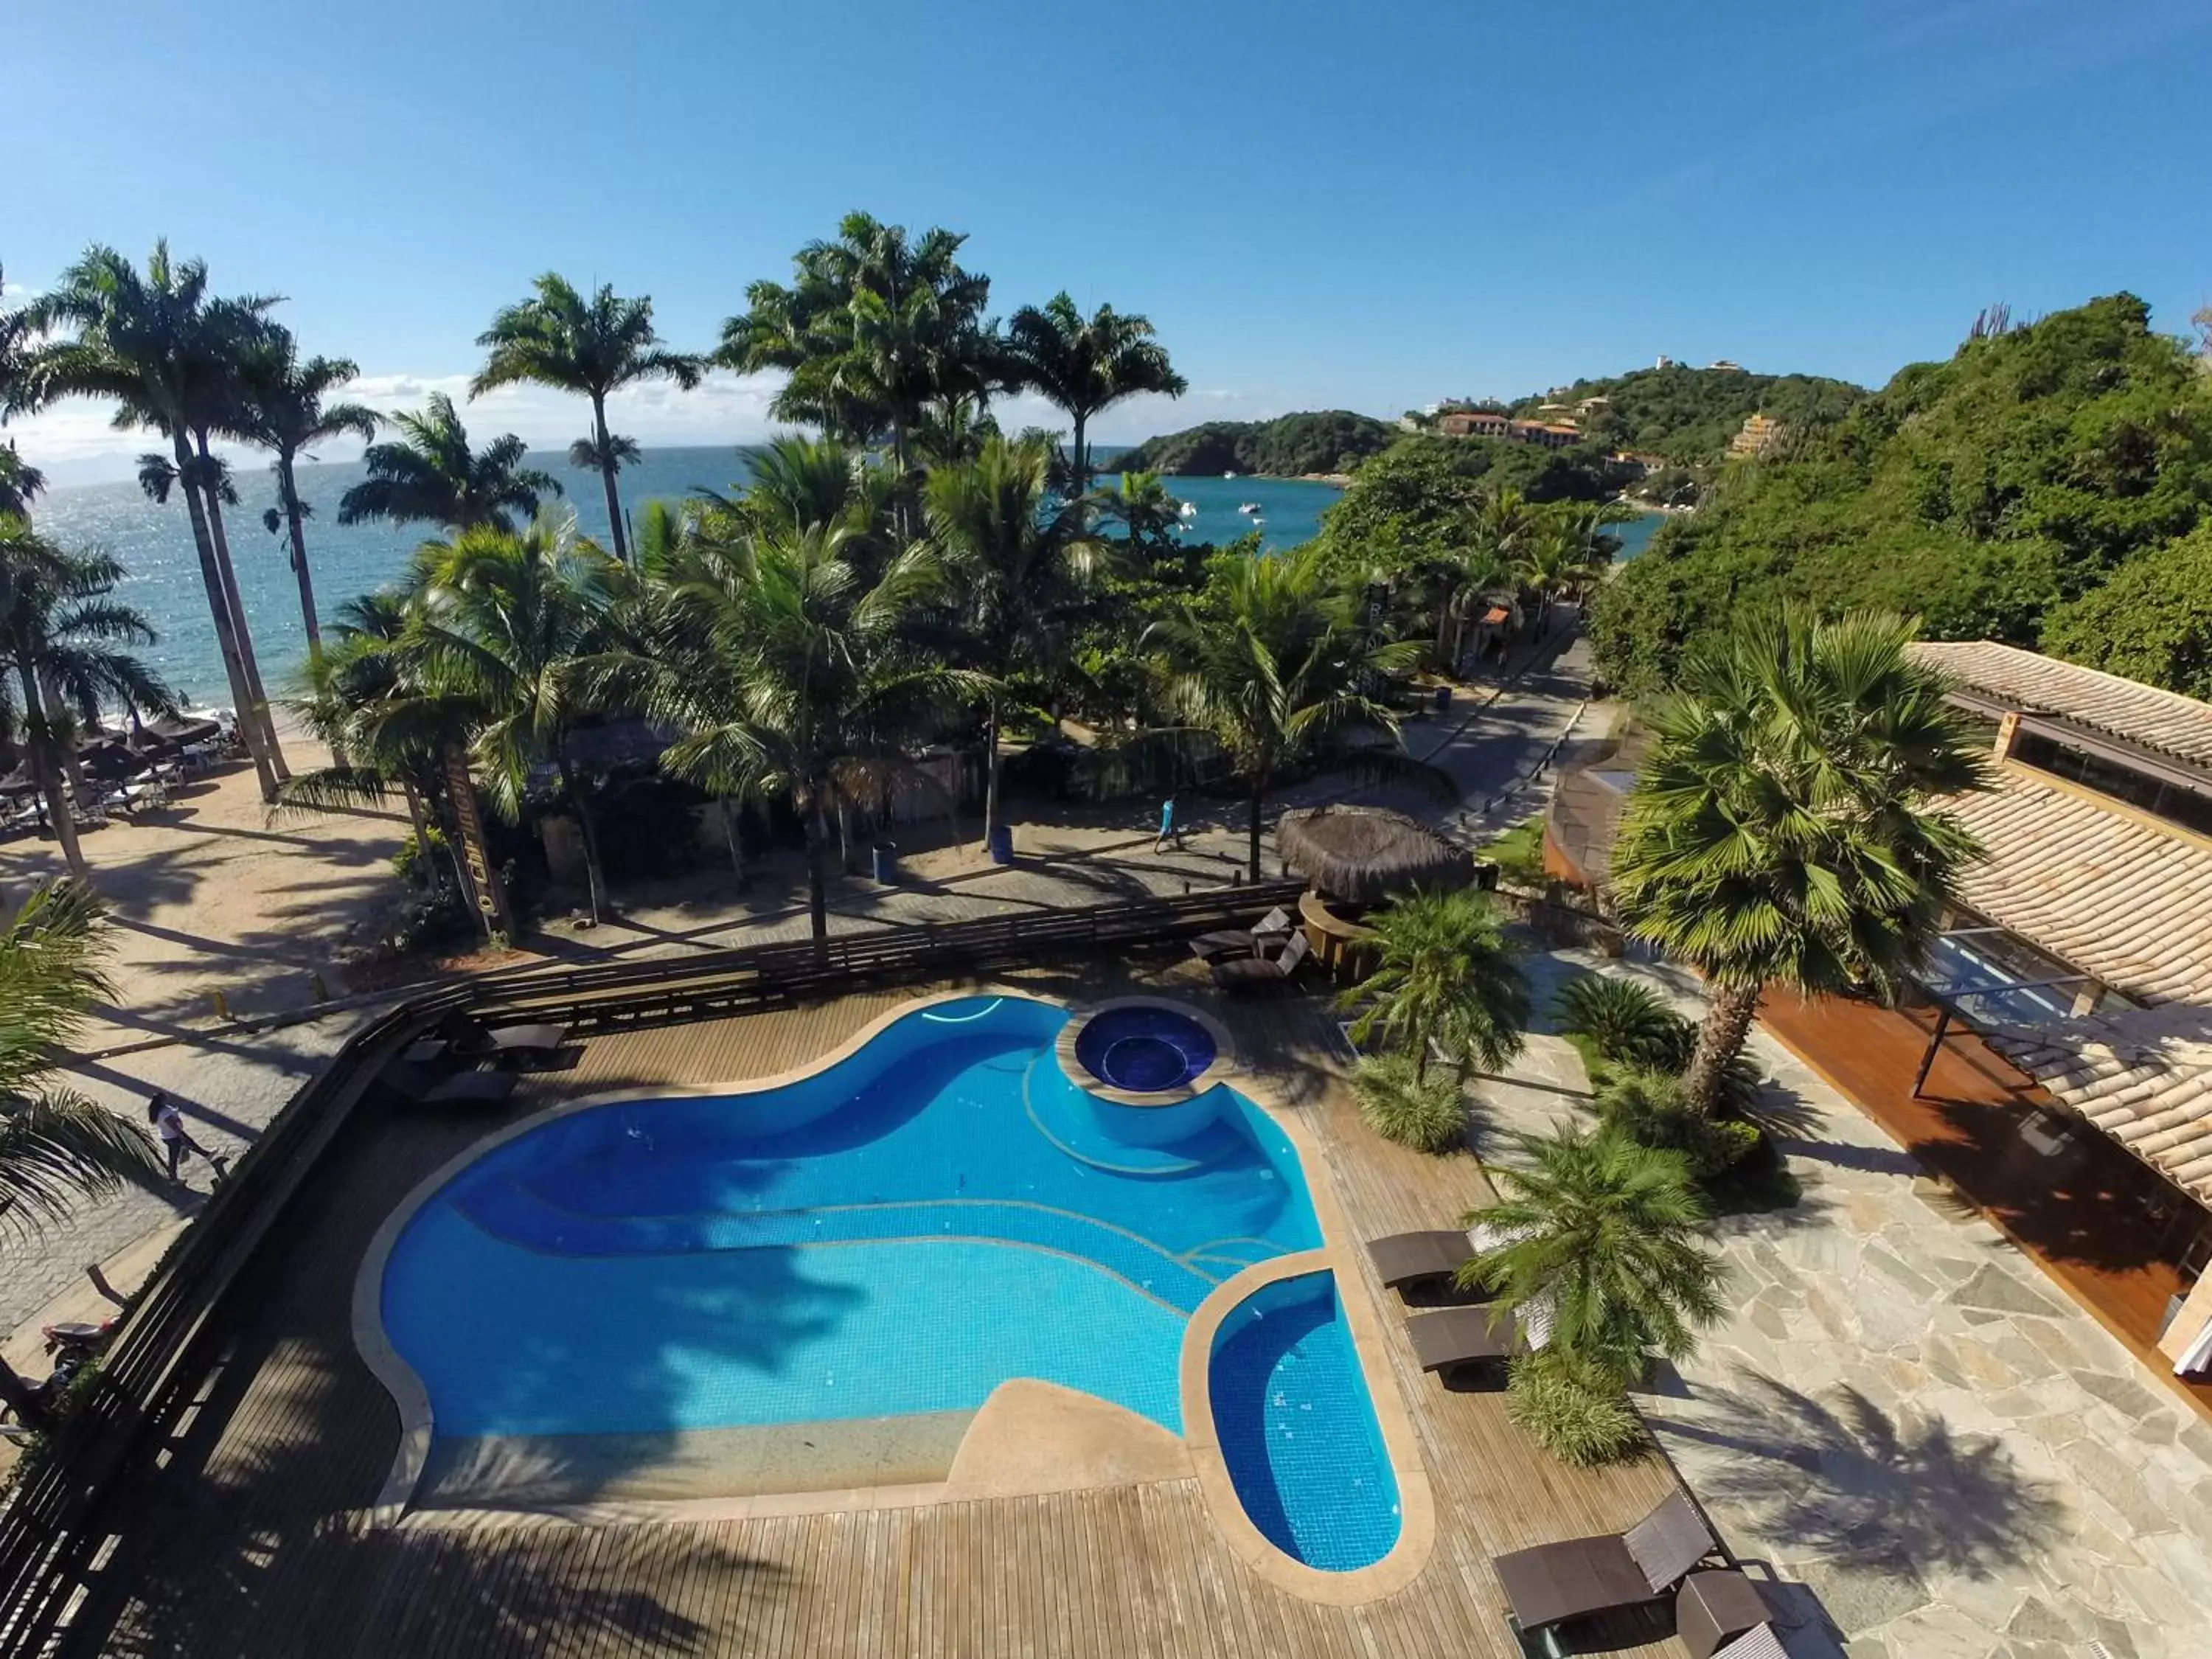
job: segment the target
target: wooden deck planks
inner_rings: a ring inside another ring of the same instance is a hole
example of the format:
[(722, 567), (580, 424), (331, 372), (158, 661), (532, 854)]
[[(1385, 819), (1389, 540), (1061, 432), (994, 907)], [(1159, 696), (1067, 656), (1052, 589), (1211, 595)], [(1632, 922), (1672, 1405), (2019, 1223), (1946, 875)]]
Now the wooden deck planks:
[[(594, 1038), (570, 1072), (535, 1075), (503, 1112), (471, 1118), (371, 1112), (347, 1130), (246, 1301), (234, 1365), (191, 1435), (204, 1470), (147, 1482), (148, 1536), (133, 1543), (135, 1583), (114, 1623), (115, 1650), (490, 1659), (507, 1654), (620, 1655), (740, 1651), (764, 1659), (1157, 1655), (1162, 1659), (1517, 1658), (1487, 1557), (1522, 1545), (1626, 1525), (1668, 1486), (1657, 1462), (1594, 1477), (1554, 1466), (1506, 1420), (1496, 1395), (1449, 1395), (1420, 1375), (1401, 1342), (1391, 1351), (1436, 1494), (1440, 1534), (1428, 1568), (1390, 1601), (1348, 1610), (1309, 1604), (1260, 1582), (1222, 1545), (1195, 1480), (868, 1512), (695, 1524), (600, 1525), (447, 1516), (373, 1534), (361, 1523), (396, 1444), (397, 1413), (352, 1352), (347, 1318), (352, 1277), (369, 1236), (407, 1189), (479, 1135), (559, 1099), (613, 1090), (733, 1081), (781, 1073), (815, 1059), (915, 992), (877, 989), (823, 1004)], [(1341, 1206), (1361, 1235), (1448, 1224), (1488, 1194), (1474, 1159), (1428, 1159), (1381, 1143), (1364, 1130), (1334, 1076), (1335, 1031), (1324, 1002), (1288, 998), (1214, 1005), (1291, 1109), (1324, 1146)], [(1049, 994), (1097, 997), (1158, 986), (1116, 968), (1030, 975)], [(196, 1577), (237, 1579), (246, 1592), (161, 1632), (161, 1609)], [(1672, 1638), (1618, 1651), (1677, 1655)], [(77, 1651), (108, 1651), (104, 1633), (86, 1630)], [(1177, 993), (1209, 996), (1185, 977)]]

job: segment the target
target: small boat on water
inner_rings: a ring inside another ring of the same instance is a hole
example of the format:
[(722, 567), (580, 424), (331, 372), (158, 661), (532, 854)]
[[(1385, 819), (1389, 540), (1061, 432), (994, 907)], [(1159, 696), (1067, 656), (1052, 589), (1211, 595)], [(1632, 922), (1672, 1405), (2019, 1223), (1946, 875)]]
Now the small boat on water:
[(1241, 514), (1247, 515), (1259, 515), (1262, 509), (1259, 503), (1248, 501), (1241, 504), (1237, 510)]
[(1240, 476), (1236, 471), (1225, 471), (1222, 477), (1225, 479), (1234, 479)]
[(1178, 506), (1178, 515), (1185, 519), (1195, 519), (1199, 510), (1194, 503), (1184, 500)]

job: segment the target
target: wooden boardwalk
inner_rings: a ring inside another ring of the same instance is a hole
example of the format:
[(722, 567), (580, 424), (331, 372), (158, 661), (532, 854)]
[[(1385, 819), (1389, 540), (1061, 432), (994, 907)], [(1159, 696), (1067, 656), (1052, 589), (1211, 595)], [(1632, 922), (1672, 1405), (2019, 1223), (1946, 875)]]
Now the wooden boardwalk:
[[(222, 1358), (159, 1471), (125, 1501), (135, 1522), (94, 1586), (66, 1651), (86, 1654), (465, 1659), (548, 1655), (742, 1654), (778, 1659), (1092, 1655), (1191, 1659), (1518, 1659), (1487, 1558), (1516, 1547), (1628, 1525), (1671, 1486), (1662, 1461), (1589, 1475), (1557, 1466), (1507, 1420), (1500, 1395), (1447, 1392), (1419, 1374), (1403, 1342), (1390, 1346), (1437, 1498), (1437, 1543), (1419, 1577), (1391, 1598), (1348, 1608), (1314, 1605), (1255, 1578), (1220, 1541), (1196, 1481), (1186, 1479), (1059, 1494), (710, 1523), (580, 1524), (541, 1518), (446, 1514), (375, 1531), (366, 1516), (397, 1448), (397, 1413), (352, 1349), (348, 1304), (368, 1237), (405, 1192), (479, 1134), (565, 1097), (632, 1086), (745, 1079), (802, 1065), (915, 993), (870, 989), (829, 1003), (593, 1040), (574, 1071), (534, 1078), (507, 1113), (487, 1120), (368, 1111), (348, 1129), (248, 1285)], [(1473, 1158), (1431, 1159), (1389, 1146), (1362, 1129), (1337, 1079), (1326, 1003), (1287, 999), (1213, 1006), (1285, 1104), (1325, 1144), (1345, 1210), (1362, 1234), (1441, 1224), (1487, 1195)], [(1051, 995), (1087, 999), (1161, 987), (1160, 975), (1116, 969), (1000, 976)], [(1656, 1613), (1578, 1632), (1584, 1650), (1678, 1656), (1669, 1614)], [(1176, 994), (1207, 994), (1177, 975)]]
[(2047, 1156), (2021, 1139), (2020, 1127), (2031, 1108), (2051, 1103), (2041, 1087), (1958, 1024), (1953, 1026), (1917, 1098), (1912, 1082), (1934, 1031), (1932, 1011), (1885, 1008), (1851, 1000), (1774, 995), (1762, 1003), (1760, 1024), (1990, 1218), (2181, 1399), (2212, 1419), (2212, 1383), (2179, 1378), (2154, 1346), (2170, 1299), (2188, 1287), (2172, 1260), (2176, 1228), (2196, 1225), (2195, 1207), (2148, 1166), (2091, 1126), (2081, 1125), (2063, 1150)]

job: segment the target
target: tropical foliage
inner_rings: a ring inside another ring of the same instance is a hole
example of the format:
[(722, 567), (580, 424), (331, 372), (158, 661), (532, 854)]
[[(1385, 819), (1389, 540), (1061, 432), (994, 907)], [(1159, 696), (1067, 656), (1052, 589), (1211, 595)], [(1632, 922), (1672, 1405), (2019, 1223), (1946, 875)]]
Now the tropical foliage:
[(1158, 343), (1150, 321), (1142, 316), (1117, 314), (1110, 306), (1102, 306), (1086, 319), (1065, 291), (1041, 307), (1025, 307), (1016, 313), (1009, 325), (1005, 350), (1012, 383), (1035, 391), (1068, 416), (1073, 427), (1069, 454), (1075, 495), (1088, 491), (1091, 473), (1086, 435), (1090, 421), (1127, 398), (1146, 392), (1178, 398), (1187, 388), (1185, 379), (1173, 369), (1165, 349)]
[(1845, 415), (1868, 395), (1863, 388), (1836, 380), (1796, 374), (1778, 375), (1673, 364), (1601, 380), (1583, 380), (1511, 403), (1504, 410), (1517, 418), (1539, 418), (1543, 404), (1577, 405), (1590, 398), (1604, 398), (1605, 405), (1577, 416), (1588, 434), (1610, 447), (1658, 456), (1680, 465), (1698, 466), (1719, 462), (1747, 416), (1763, 414), (1790, 430), (1832, 421)]
[[(36, 889), (0, 933), (0, 1231), (29, 1235), (64, 1218), (77, 1202), (112, 1194), (128, 1178), (152, 1176), (157, 1168), (153, 1145), (142, 1129), (59, 1082), (57, 1064), (90, 1008), (110, 994), (100, 968), (110, 939), (98, 901), (86, 888), (64, 882)], [(4, 1362), (0, 1362), (0, 1396), (28, 1424), (44, 1421), (46, 1406)]]
[(475, 451), (451, 398), (442, 393), (432, 393), (424, 410), (393, 416), (398, 441), (371, 445), (362, 456), (368, 479), (347, 490), (341, 500), (337, 522), (347, 525), (374, 520), (434, 525), (453, 532), (484, 528), (507, 533), (537, 515), (544, 499), (562, 495), (562, 486), (551, 475), (524, 465), (527, 448), (519, 436), (502, 434), (481, 451)]
[(1547, 1350), (1516, 1357), (1510, 1363), (1506, 1403), (1509, 1416), (1561, 1462), (1577, 1468), (1594, 1468), (1626, 1460), (1644, 1449), (1647, 1443), (1641, 1420), (1620, 1390), (1586, 1376), (1582, 1368)]
[(1496, 1072), (1521, 1051), (1530, 1005), (1527, 984), (1505, 941), (1498, 913), (1484, 893), (1463, 890), (1407, 893), (1366, 920), (1374, 934), (1372, 966), (1363, 981), (1343, 994), (1340, 1005), (1355, 1012), (1350, 1031), (1355, 1043), (1364, 1045), (1378, 1035), (1395, 1048), (1411, 1056), (1416, 1081), (1425, 1080), (1431, 1053), (1442, 1053), (1457, 1077), (1471, 1067)]
[(1297, 413), (1263, 422), (1211, 422), (1173, 434), (1152, 437), (1118, 455), (1113, 465), (1126, 471), (1148, 471), (1171, 476), (1218, 476), (1224, 472), (1289, 477), (1346, 471), (1389, 446), (1396, 435), (1391, 426), (1369, 416), (1343, 410)]
[(1954, 813), (1931, 804), (1934, 799), (1983, 784), (1984, 746), (1947, 706), (1942, 681), (1906, 658), (1910, 628), (1899, 619), (1863, 612), (1829, 623), (1797, 612), (1751, 622), (1687, 661), (1680, 689), (1650, 703), (1646, 715), (1656, 741), (1631, 795), (1613, 859), (1613, 897), (1630, 933), (1702, 970), (1713, 996), (1685, 1079), (1691, 1101), (1702, 1111), (1715, 1108), (1729, 1062), (1741, 1052), (1763, 988), (1776, 982), (1807, 994), (1863, 988), (1893, 994), (1922, 963), (1965, 866), (1980, 850)]
[(1463, 1084), (1457, 1068), (1427, 1076), (1411, 1054), (1393, 1052), (1362, 1056), (1352, 1074), (1350, 1085), (1364, 1120), (1378, 1134), (1398, 1144), (1425, 1152), (1441, 1153), (1463, 1146), (1468, 1113)]

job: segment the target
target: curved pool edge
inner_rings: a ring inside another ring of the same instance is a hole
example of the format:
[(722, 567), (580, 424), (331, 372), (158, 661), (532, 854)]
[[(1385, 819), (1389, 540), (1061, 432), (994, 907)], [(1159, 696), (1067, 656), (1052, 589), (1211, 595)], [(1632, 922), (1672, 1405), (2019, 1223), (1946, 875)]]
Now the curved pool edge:
[[(1242, 1073), (1237, 1043), (1230, 1031), (1206, 1011), (1183, 999), (1146, 995), (1133, 995), (1068, 1006), (1069, 1019), (1054, 1040), (1056, 1060), (1067, 1080), (1096, 1097), (1120, 1105), (1143, 1109), (1170, 1106), (1192, 1101)], [(1075, 1047), (1084, 1030), (1097, 1016), (1129, 1006), (1164, 1009), (1191, 1019), (1204, 1028), (1215, 1044), (1215, 1057), (1203, 1072), (1184, 1082), (1159, 1091), (1135, 1091), (1117, 1088), (1091, 1072), (1078, 1057)]]
[[(1333, 1606), (1355, 1605), (1389, 1597), (1410, 1586), (1427, 1565), (1437, 1537), (1434, 1499), (1411, 1420), (1386, 1355), (1384, 1324), (1347, 1249), (1331, 1196), (1322, 1223), (1324, 1237), (1334, 1241), (1322, 1249), (1293, 1253), (1255, 1264), (1225, 1280), (1206, 1297), (1189, 1319), (1179, 1364), (1185, 1440), (1215, 1526), (1234, 1554), (1262, 1581), (1303, 1599)], [(1263, 1534), (1247, 1513), (1220, 1446), (1212, 1409), (1211, 1373), (1215, 1337), (1224, 1322), (1258, 1291), (1273, 1284), (1322, 1273), (1330, 1274), (1400, 1496), (1399, 1536), (1385, 1556), (1364, 1567), (1341, 1571), (1317, 1568), (1295, 1559)], [(1309, 1163), (1310, 1149), (1294, 1133), (1293, 1144)], [(1261, 1101), (1279, 1127), (1285, 1118)]]
[(383, 1317), (382, 1288), (391, 1255), (407, 1226), (427, 1203), (465, 1170), (509, 1143), (569, 1115), (629, 1102), (738, 1097), (785, 1088), (852, 1058), (891, 1024), (936, 1005), (994, 997), (1042, 1000), (1035, 993), (992, 983), (904, 1000), (868, 1021), (841, 1043), (811, 1060), (776, 1074), (732, 1083), (648, 1086), (612, 1091), (565, 1101), (527, 1115), (471, 1143), (412, 1186), (374, 1234), (354, 1279), (350, 1318), (355, 1346), (368, 1370), (392, 1398), (400, 1419), (398, 1449), (370, 1513), (372, 1527), (395, 1526), (405, 1516), (425, 1470), (434, 1437), (434, 1416), (426, 1384), (391, 1341)]

